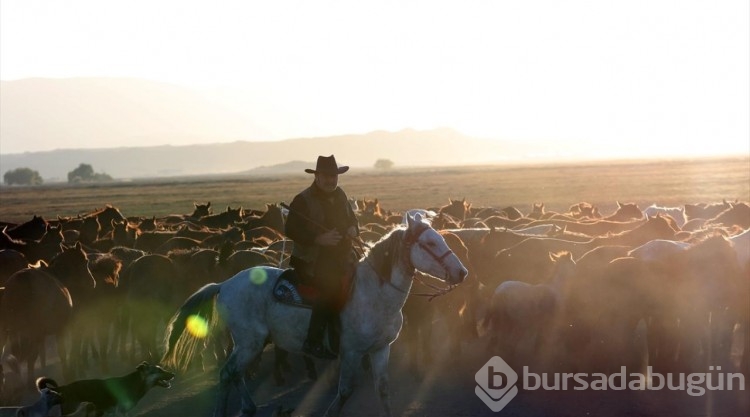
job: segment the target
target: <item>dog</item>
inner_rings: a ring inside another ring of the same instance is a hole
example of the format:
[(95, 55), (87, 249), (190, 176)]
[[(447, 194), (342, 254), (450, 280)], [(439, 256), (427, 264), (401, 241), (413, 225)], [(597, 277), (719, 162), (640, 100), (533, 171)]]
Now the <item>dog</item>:
[(40, 390), (40, 398), (33, 404), (27, 406), (7, 407), (0, 407), (0, 417), (46, 417), (50, 414), (50, 410), (54, 407), (61, 404), (61, 398), (60, 394), (48, 388), (44, 388)]
[(58, 385), (53, 379), (46, 377), (37, 378), (37, 389), (41, 390), (47, 388), (59, 392), (62, 397), (62, 414), (74, 413), (81, 402), (92, 402), (96, 409), (98, 417), (105, 413), (118, 414), (127, 414), (152, 387), (159, 386), (166, 388), (171, 388), (170, 382), (176, 375), (158, 366), (144, 361), (138, 365), (135, 371), (124, 376), (101, 379), (92, 379), (75, 381), (65, 385)]

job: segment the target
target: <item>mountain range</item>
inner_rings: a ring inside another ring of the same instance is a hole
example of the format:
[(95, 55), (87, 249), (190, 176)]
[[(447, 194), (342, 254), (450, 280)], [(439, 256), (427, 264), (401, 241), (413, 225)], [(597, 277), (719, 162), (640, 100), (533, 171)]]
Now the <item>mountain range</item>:
[(68, 173), (83, 163), (90, 164), (96, 172), (104, 172), (117, 179), (237, 173), (250, 174), (301, 173), (304, 168), (313, 167), (316, 156), (335, 154), (339, 163), (357, 167), (371, 168), (378, 159), (389, 159), (398, 167), (468, 165), (516, 160), (532, 150), (522, 144), (496, 142), (468, 137), (450, 129), (419, 131), (408, 129), (397, 132), (379, 131), (361, 135), (348, 135), (332, 137), (293, 139), (278, 141), (254, 142), (243, 141), (197, 145), (107, 148), (97, 149), (63, 149), (15, 154), (0, 154), (0, 163), (3, 173), (23, 166), (38, 171), (45, 180), (65, 180)]
[[(509, 140), (501, 141), (470, 137), (450, 128), (426, 130), (375, 131), (361, 134), (279, 140), (247, 111), (242, 112), (217, 98), (180, 86), (143, 80), (98, 78), (36, 79), (0, 82), (0, 172), (26, 167), (38, 171), (46, 181), (65, 181), (68, 173), (83, 163), (90, 164), (96, 172), (108, 174), (117, 179), (235, 173), (264, 173), (301, 172), (300, 166), (310, 167), (318, 155), (335, 154), (338, 160), (353, 167), (372, 167), (377, 159), (389, 159), (398, 167), (462, 165), (526, 160), (576, 155), (576, 151), (564, 149), (571, 144), (538, 143), (531, 144)], [(34, 152), (22, 152), (17, 149), (42, 149)], [(160, 145), (192, 143), (188, 145)]]

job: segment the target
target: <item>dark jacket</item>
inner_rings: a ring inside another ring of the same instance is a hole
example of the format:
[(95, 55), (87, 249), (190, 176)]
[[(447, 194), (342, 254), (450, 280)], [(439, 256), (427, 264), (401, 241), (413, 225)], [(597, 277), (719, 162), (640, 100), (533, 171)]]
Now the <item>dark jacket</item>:
[(295, 242), (290, 263), (304, 277), (313, 279), (313, 284), (324, 284), (328, 282), (335, 284), (339, 282), (352, 255), (352, 243), (350, 239), (344, 237), (337, 246), (319, 246), (314, 243), (316, 237), (327, 230), (336, 229), (343, 236), (347, 236), (347, 230), (352, 226), (358, 227), (358, 221), (343, 190), (339, 188), (328, 194), (319, 189), (314, 182), (311, 186), (304, 190), (295, 197), (290, 205), (290, 210), (285, 227), (285, 235)]

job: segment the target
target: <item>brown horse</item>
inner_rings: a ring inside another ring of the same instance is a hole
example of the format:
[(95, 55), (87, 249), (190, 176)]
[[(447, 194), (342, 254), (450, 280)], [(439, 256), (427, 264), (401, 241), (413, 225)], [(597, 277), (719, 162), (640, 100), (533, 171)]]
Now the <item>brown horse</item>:
[(616, 212), (611, 215), (603, 218), (603, 220), (616, 221), (622, 222), (626, 221), (643, 219), (644, 215), (641, 209), (634, 203), (621, 203), (620, 201), (616, 201), (617, 207)]
[(277, 204), (266, 204), (266, 211), (258, 217), (245, 217), (243, 222), (240, 224), (243, 230), (250, 230), (259, 227), (268, 227), (280, 233), (284, 233), (284, 219), (281, 207)]
[(6, 232), (9, 237), (16, 240), (23, 240), (27, 241), (40, 239), (46, 231), (47, 222), (43, 217), (39, 216), (33, 215), (32, 219), (19, 225), (14, 226), (7, 229)]
[(66, 248), (46, 265), (42, 263), (38, 266), (24, 269), (15, 273), (8, 279), (0, 306), (0, 328), (10, 344), (12, 353), (22, 362), (27, 363), (27, 380), (32, 382), (36, 360), (41, 357), (42, 366), (46, 366), (44, 354), (44, 344), (46, 336), (55, 336), (64, 374), (69, 373), (64, 337), (67, 335), (67, 326), (73, 315), (73, 299), (70, 293), (94, 288), (95, 282), (88, 265), (88, 257), (79, 244), (72, 248)]
[(465, 197), (461, 200), (454, 200), (449, 198), (449, 204), (441, 207), (438, 211), (440, 213), (445, 213), (449, 215), (462, 221), (468, 217), (470, 217), (470, 212), (471, 204), (466, 202)]
[[(130, 348), (130, 359), (134, 360), (136, 352), (136, 345), (140, 346), (140, 357), (154, 357), (158, 356), (157, 345), (157, 335), (163, 331), (164, 325), (174, 310), (188, 294), (190, 290), (186, 286), (173, 261), (165, 255), (149, 254), (139, 258), (122, 271), (120, 285), (122, 286), (121, 293), (124, 298), (122, 302), (122, 320), (118, 326), (119, 336), (128, 334), (128, 325), (132, 333), (133, 343)], [(124, 352), (124, 347), (121, 343), (120, 352)], [(120, 343), (125, 342), (124, 337)]]
[(243, 221), (243, 210), (241, 206), (233, 210), (230, 206), (227, 206), (227, 210), (221, 213), (204, 216), (199, 219), (197, 223), (204, 226), (217, 229), (223, 229)]
[(0, 287), (4, 287), (6, 280), (16, 272), (21, 270), (27, 267), (29, 263), (24, 254), (18, 251), (11, 249), (0, 249)]
[(168, 216), (163, 219), (163, 223), (168, 224), (173, 224), (180, 223), (186, 221), (194, 221), (199, 219), (202, 217), (207, 216), (212, 214), (211, 203), (209, 200), (206, 204), (200, 204), (196, 202), (193, 203), (194, 209), (191, 214), (181, 214), (183, 215), (173, 214)]
[(547, 254), (554, 265), (552, 275), (541, 279), (550, 282), (534, 285), (518, 281), (506, 281), (497, 286), (492, 296), (490, 306), (485, 317), (484, 324), (489, 334), (488, 351), (493, 352), (499, 348), (504, 359), (512, 361), (520, 357), (523, 350), (533, 358), (542, 353), (540, 349), (552, 347), (547, 345), (553, 333), (557, 317), (564, 307), (566, 292), (569, 278), (575, 274), (576, 264), (570, 252), (562, 252), (557, 254)]
[(107, 234), (112, 230), (112, 222), (118, 222), (127, 221), (126, 217), (114, 206), (107, 204), (104, 208), (98, 209), (83, 216), (84, 219), (96, 218), (96, 219), (100, 226), (99, 234), (96, 238), (102, 237)]

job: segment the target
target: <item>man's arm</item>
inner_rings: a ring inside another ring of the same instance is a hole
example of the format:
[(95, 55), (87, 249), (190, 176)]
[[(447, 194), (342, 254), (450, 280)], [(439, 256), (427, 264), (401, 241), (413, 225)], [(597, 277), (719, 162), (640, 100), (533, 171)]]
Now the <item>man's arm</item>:
[(308, 222), (303, 216), (308, 216), (308, 208), (306, 202), (302, 196), (298, 195), (292, 201), (285, 226), (285, 232), (286, 236), (300, 245), (309, 246), (313, 245), (315, 243), (316, 233), (311, 231), (308, 224)]

